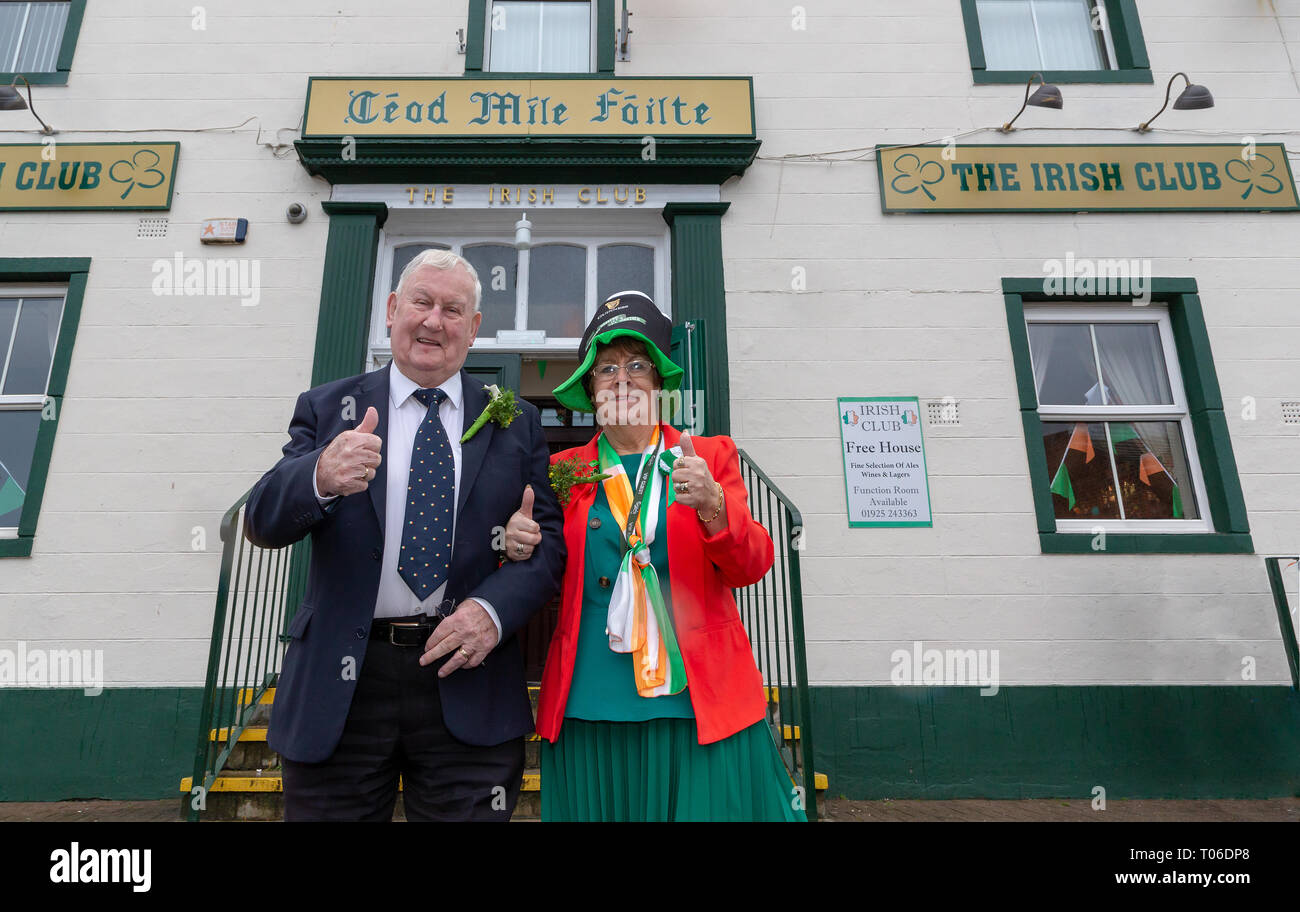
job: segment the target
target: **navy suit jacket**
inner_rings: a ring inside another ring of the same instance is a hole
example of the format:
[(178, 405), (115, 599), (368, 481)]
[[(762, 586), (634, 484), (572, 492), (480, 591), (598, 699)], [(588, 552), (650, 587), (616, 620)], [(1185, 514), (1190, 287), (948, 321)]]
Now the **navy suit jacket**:
[[(279, 754), (301, 763), (327, 760), (340, 739), (365, 656), (380, 578), (386, 503), (389, 367), (326, 384), (299, 395), (282, 459), (258, 481), (250, 493), (245, 512), (245, 535), (257, 546), (280, 549), (311, 534), (311, 558), (305, 595), (291, 623), (271, 717), (268, 745)], [(502, 640), (477, 668), (460, 668), (442, 680), (434, 680), (439, 661), (425, 667), (441, 697), (446, 727), (457, 739), (473, 745), (495, 745), (531, 732), (534, 726), (517, 635), (533, 614), (558, 592), (565, 561), (562, 513), (548, 479), (549, 455), (536, 407), (521, 400), (522, 413), (505, 429), (489, 421), (463, 446), (452, 559), (445, 598), (457, 603), (475, 595), (490, 601), (501, 622)], [(353, 429), (370, 405), (377, 409), (384, 461), (366, 492), (344, 496), (323, 509), (314, 496), (313, 479), (318, 455), (341, 431)], [(528, 561), (498, 563), (493, 528), (505, 526), (530, 482), (536, 495), (533, 516), (541, 527), (542, 542)], [(484, 384), (462, 370), (464, 429), (468, 429), (488, 403)]]

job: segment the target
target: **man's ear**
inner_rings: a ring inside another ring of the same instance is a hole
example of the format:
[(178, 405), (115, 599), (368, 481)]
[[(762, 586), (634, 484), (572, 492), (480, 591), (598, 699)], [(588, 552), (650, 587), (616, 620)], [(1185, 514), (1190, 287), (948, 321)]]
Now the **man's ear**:
[(394, 291), (388, 297), (386, 308), (386, 326), (390, 329), (392, 328), (396, 311), (396, 307), (398, 299), (396, 292)]

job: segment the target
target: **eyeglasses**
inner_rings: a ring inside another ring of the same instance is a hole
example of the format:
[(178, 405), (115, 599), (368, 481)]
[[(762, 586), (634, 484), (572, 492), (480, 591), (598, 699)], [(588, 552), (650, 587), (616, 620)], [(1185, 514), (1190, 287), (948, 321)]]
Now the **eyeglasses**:
[(649, 361), (634, 360), (624, 365), (609, 363), (597, 365), (591, 372), (592, 376), (599, 380), (611, 380), (618, 376), (620, 370), (626, 369), (629, 378), (643, 378), (649, 375), (653, 367)]

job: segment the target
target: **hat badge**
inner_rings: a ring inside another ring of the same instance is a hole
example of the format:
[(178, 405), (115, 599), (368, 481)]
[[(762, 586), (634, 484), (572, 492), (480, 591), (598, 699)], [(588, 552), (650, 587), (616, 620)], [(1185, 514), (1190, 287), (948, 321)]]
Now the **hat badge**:
[(619, 305), (621, 298), (616, 298), (612, 300), (605, 303), (606, 309), (612, 309)]

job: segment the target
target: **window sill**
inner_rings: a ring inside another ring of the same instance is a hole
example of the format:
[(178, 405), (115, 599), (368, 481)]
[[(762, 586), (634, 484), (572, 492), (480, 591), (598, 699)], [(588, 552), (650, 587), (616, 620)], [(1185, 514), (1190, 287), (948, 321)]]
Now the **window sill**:
[(1233, 553), (1254, 554), (1253, 544), (1249, 533), (1105, 533), (1105, 549), (1094, 549), (1092, 542), (1098, 535), (1060, 532), (1048, 533), (1039, 532), (1041, 552), (1045, 554), (1222, 554)]
[[(1153, 78), (1150, 69), (1128, 69), (1126, 70), (1097, 70), (1043, 71), (1042, 76), (1047, 83), (1056, 84), (1153, 84)], [(1023, 70), (994, 71), (973, 69), (974, 84), (1026, 84), (1037, 71)]]
[(69, 71), (64, 71), (28, 73), (0, 72), (0, 83), (7, 86), (11, 84), (17, 76), (22, 75), (31, 86), (46, 85), (68, 85)]
[(0, 539), (0, 558), (9, 557), (31, 557), (33, 539), (29, 537), (20, 537), (12, 539)]

